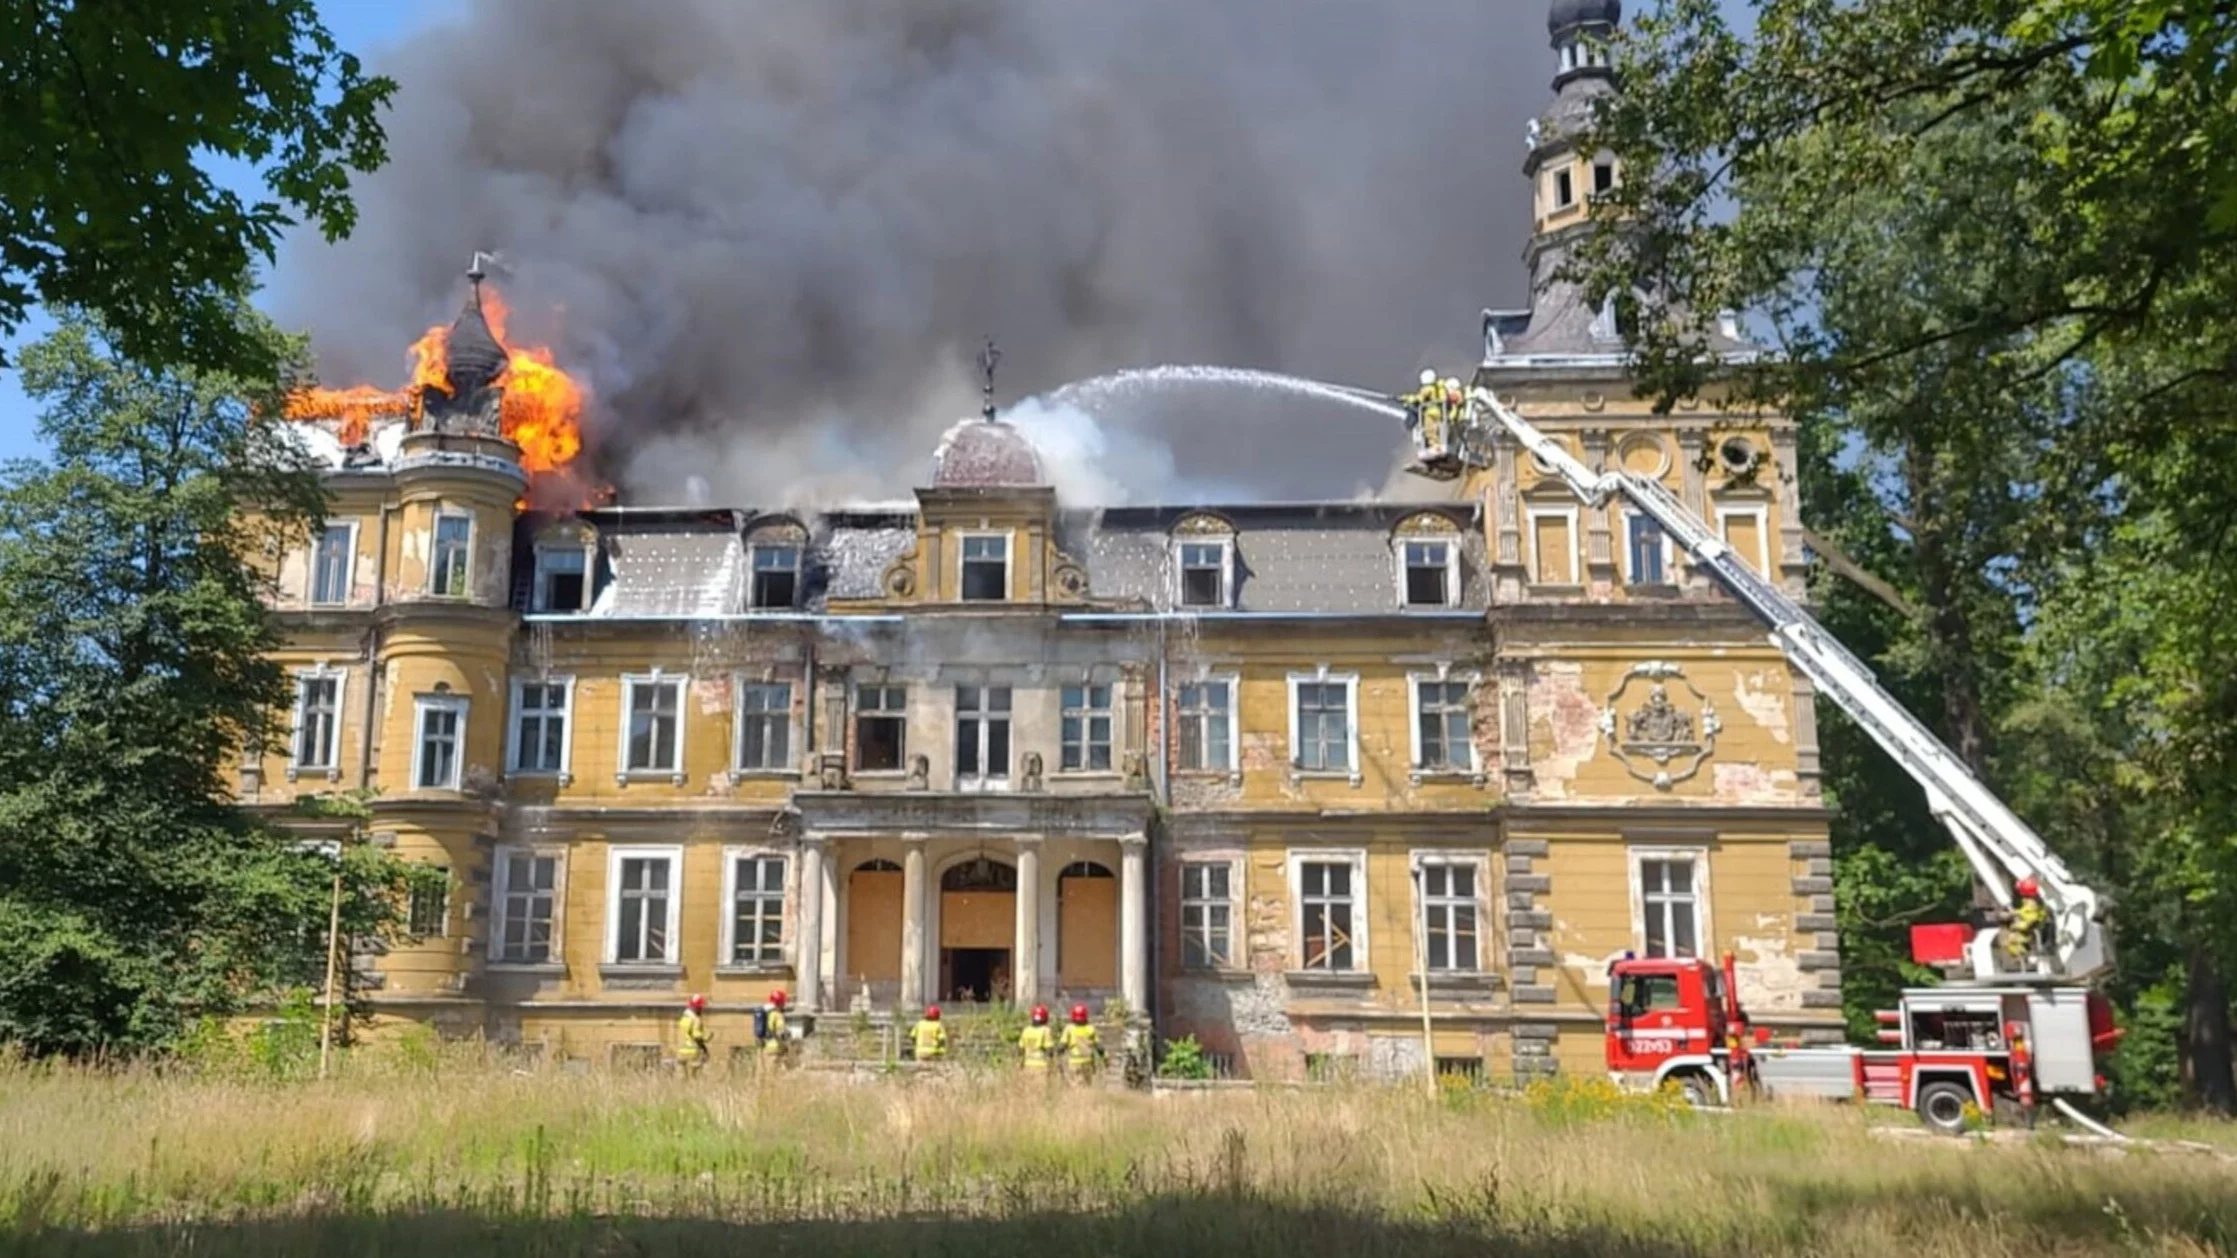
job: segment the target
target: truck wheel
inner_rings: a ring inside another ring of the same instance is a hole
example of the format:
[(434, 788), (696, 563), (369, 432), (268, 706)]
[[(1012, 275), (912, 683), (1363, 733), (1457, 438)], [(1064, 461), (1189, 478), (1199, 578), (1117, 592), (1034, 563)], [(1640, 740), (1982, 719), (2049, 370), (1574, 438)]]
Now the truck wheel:
[(1694, 1109), (1705, 1109), (1718, 1107), (1719, 1100), (1716, 1089), (1709, 1078), (1697, 1072), (1690, 1072), (1677, 1076), (1675, 1080), (1687, 1104)]
[(1917, 1111), (1923, 1124), (1931, 1130), (1943, 1135), (1960, 1135), (1965, 1129), (1967, 1108), (1974, 1102), (1970, 1090), (1960, 1084), (1944, 1081), (1927, 1084), (1919, 1093)]

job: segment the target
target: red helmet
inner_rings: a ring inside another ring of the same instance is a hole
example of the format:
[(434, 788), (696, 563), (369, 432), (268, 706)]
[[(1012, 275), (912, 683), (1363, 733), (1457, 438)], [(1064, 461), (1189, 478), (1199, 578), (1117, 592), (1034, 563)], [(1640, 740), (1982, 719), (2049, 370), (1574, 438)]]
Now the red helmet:
[(1032, 1022), (1037, 1025), (1044, 1024), (1049, 1020), (1049, 1012), (1046, 1006), (1036, 1004), (1031, 1011)]
[(938, 1005), (931, 1005), (927, 1007), (924, 1015), (925, 1019), (931, 1021), (938, 1021), (941, 1016), (941, 1011)]
[(707, 1003), (705, 995), (699, 994), (692, 994), (687, 1001), (687, 1007), (694, 1012), (703, 1011)]
[(1076, 1004), (1071, 1007), (1070, 1015), (1071, 1021), (1076, 1024), (1086, 1024), (1089, 1019), (1089, 1010), (1085, 1004)]
[(2039, 898), (2040, 888), (2037, 879), (2031, 875), (2020, 878), (2015, 888), (2019, 896), (2029, 899)]
[(787, 1003), (787, 994), (781, 989), (771, 991), (767, 1002), (772, 1006), (778, 1009), (784, 1008)]

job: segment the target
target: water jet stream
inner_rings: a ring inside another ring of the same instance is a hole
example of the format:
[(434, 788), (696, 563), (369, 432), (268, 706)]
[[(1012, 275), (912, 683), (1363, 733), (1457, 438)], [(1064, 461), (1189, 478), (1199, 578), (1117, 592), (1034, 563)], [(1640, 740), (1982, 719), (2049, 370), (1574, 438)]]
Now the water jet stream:
[(1173, 386), (1204, 385), (1236, 386), (1264, 391), (1279, 391), (1353, 406), (1393, 418), (1404, 418), (1405, 410), (1385, 392), (1357, 388), (1266, 371), (1203, 365), (1167, 365), (1143, 369), (1130, 369), (1063, 385), (1032, 399), (1048, 405), (1066, 405), (1092, 411), (1102, 404), (1121, 400), (1126, 394)]

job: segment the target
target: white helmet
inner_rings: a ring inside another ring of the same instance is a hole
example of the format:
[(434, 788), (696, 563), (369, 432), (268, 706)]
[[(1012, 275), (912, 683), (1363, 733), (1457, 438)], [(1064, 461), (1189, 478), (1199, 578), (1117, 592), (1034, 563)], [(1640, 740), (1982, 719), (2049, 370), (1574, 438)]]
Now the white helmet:
[(1426, 369), (1421, 372), (1419, 379), (1422, 386), (1431, 386), (1437, 384), (1437, 377), (1435, 371)]
[(1460, 381), (1456, 378), (1447, 378), (1443, 383), (1445, 388), (1449, 391), (1456, 392), (1460, 390)]

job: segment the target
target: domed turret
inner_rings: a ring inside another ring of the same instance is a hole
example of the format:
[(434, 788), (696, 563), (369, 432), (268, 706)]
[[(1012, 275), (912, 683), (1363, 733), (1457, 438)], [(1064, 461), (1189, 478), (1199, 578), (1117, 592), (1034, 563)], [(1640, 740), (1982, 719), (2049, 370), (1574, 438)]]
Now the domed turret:
[(1026, 487), (1046, 484), (1042, 463), (1034, 444), (1019, 430), (1005, 421), (973, 418), (965, 420), (948, 430), (935, 453), (932, 486), (938, 488)]
[(1594, 27), (1613, 28), (1621, 24), (1622, 17), (1621, 0), (1553, 0), (1548, 22), (1549, 33), (1557, 44), (1567, 36), (1583, 28)]
[(494, 335), (481, 309), (479, 276), (475, 276), (475, 282), (463, 308), (449, 330), (446, 346), (447, 374), (454, 396), (462, 400), (493, 381), (508, 366), (507, 354)]

